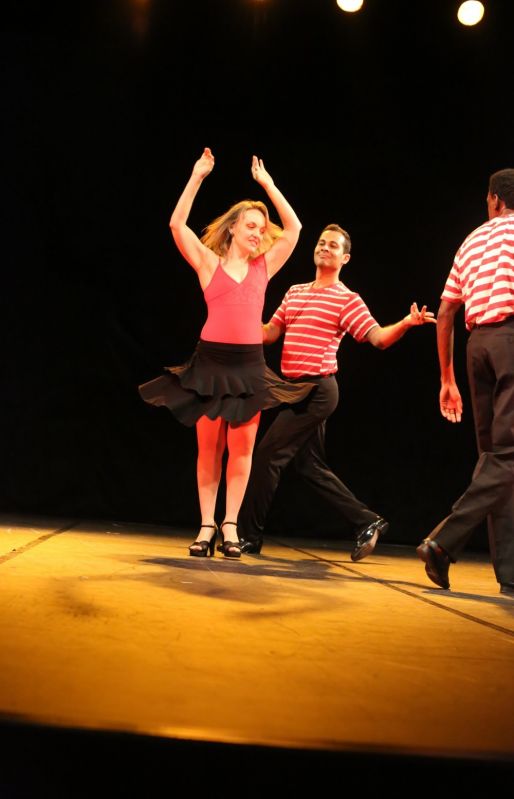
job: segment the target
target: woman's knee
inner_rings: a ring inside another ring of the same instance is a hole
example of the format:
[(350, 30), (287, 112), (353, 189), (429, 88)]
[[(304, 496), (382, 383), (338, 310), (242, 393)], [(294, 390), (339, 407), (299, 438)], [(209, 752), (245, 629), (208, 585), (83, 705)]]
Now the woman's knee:
[(229, 456), (244, 457), (249, 457), (252, 455), (259, 423), (260, 412), (248, 422), (235, 425), (229, 425), (227, 436), (227, 447), (229, 452)]

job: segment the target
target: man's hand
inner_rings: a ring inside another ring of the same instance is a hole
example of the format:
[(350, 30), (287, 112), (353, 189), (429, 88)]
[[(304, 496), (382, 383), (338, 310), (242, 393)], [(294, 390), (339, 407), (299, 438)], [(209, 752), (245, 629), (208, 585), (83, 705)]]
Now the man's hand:
[(439, 397), (441, 414), (449, 421), (453, 423), (461, 421), (463, 408), (461, 396), (456, 383), (452, 382), (453, 383), (443, 383), (441, 389)]
[(427, 311), (427, 305), (422, 306), (421, 310), (418, 309), (417, 303), (413, 302), (410, 308), (410, 313), (404, 320), (408, 326), (413, 326), (422, 325), (426, 323), (436, 323), (434, 313)]
[(280, 327), (270, 322), (262, 325), (263, 339), (263, 344), (271, 344), (278, 340), (282, 333), (283, 332)]

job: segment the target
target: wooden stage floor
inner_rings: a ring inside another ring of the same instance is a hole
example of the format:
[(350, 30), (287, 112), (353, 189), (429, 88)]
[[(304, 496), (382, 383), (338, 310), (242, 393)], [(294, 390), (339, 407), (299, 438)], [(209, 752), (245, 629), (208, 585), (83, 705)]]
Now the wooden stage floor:
[[(372, 788), (402, 786), (402, 769), (418, 776), (420, 793), (435, 770), (443, 782), (456, 776), (472, 785), (481, 777), (512, 784), (514, 756), (514, 599), (500, 594), (487, 555), (470, 553), (450, 569), (452, 591), (439, 590), (428, 581), (413, 547), (379, 544), (373, 556), (355, 565), (350, 559), (351, 542), (298, 539), (268, 540), (261, 556), (245, 556), (240, 560), (188, 557), (193, 531), (130, 523), (4, 516), (0, 517), (0, 716), (5, 764), (0, 775), (0, 796), (102, 796), (95, 767), (106, 757), (131, 780), (156, 778), (152, 789), (135, 795), (160, 796), (156, 779), (179, 772), (213, 795), (227, 796), (232, 778), (237, 778), (238, 796), (252, 794), (250, 789), (297, 788), (338, 773), (348, 786), (355, 780)], [(213, 773), (227, 781), (217, 794), (212, 785)]]

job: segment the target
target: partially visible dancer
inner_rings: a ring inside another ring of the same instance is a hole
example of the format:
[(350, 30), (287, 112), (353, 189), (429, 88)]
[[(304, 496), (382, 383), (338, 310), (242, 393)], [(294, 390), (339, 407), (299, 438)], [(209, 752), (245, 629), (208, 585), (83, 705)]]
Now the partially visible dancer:
[(282, 373), (293, 383), (313, 380), (318, 386), (307, 399), (293, 407), (282, 409), (255, 450), (250, 480), (239, 516), (239, 529), (243, 552), (258, 554), (261, 550), (266, 519), (283, 470), (291, 461), (299, 474), (340, 517), (350, 523), (356, 531), (356, 542), (351, 555), (353, 561), (361, 560), (372, 552), (379, 537), (388, 530), (388, 522), (366, 506), (342, 483), (326, 463), (325, 446), (326, 422), (338, 405), (337, 352), (345, 333), (349, 333), (359, 342), (367, 341), (383, 350), (399, 340), (410, 327), (436, 321), (433, 314), (413, 303), (409, 314), (397, 323), (384, 327), (378, 324), (359, 295), (346, 287), (339, 278), (342, 267), (350, 260), (351, 241), (348, 233), (337, 224), (329, 224), (323, 229), (314, 251), (315, 277), (312, 282), (292, 286), (287, 292), (282, 303), (264, 329), (264, 342), (269, 345), (285, 333), (281, 364)]
[(437, 340), (441, 375), (440, 408), (443, 417), (453, 423), (461, 421), (462, 401), (454, 376), (453, 357), (454, 318), (461, 305), (465, 305), (465, 325), (470, 333), (467, 344), (467, 367), (479, 455), (470, 485), (452, 507), (452, 511), (417, 548), (429, 578), (441, 588), (449, 589), (449, 566), (455, 562), (476, 527), (487, 517), (491, 556), (500, 592), (514, 597), (514, 169), (503, 169), (491, 175), (487, 195), (488, 221), (472, 232), (459, 248), (444, 289), (437, 319)]
[[(293, 386), (285, 382), (266, 367), (263, 355), (262, 332), (262, 312), (267, 282), (284, 264), (296, 245), (301, 227), (300, 221), (264, 167), (263, 161), (253, 156), (251, 166), (252, 176), (266, 192), (281, 220), (283, 229), (271, 222), (266, 206), (260, 201), (244, 200), (233, 206), (209, 225), (200, 240), (187, 223), (193, 201), (204, 179), (214, 168), (214, 155), (207, 147), (194, 165), (191, 176), (171, 216), (170, 225), (174, 240), (183, 257), (196, 270), (208, 309), (208, 316), (192, 359), (182, 366), (166, 368), (166, 373), (140, 387), (140, 395), (150, 404), (167, 406), (179, 421), (190, 426), (196, 423), (198, 446), (197, 478), (201, 517), (201, 527), (197, 538), (189, 548), (190, 555), (203, 557), (214, 554), (217, 535), (221, 537), (219, 548), (225, 557), (238, 558), (241, 552), (237, 531), (237, 517), (248, 479), (254, 442), (262, 409), (301, 399), (312, 389), (312, 385)], [(217, 494), (222, 472), (222, 456), (227, 447), (228, 453), (226, 472), (226, 499), (225, 518), (218, 531), (214, 516)]]

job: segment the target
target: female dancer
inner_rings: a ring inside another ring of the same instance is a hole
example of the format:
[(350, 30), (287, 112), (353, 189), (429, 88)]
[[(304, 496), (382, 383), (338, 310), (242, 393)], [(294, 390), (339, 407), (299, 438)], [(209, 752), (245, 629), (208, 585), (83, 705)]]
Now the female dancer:
[[(208, 316), (193, 357), (183, 366), (167, 367), (164, 375), (139, 387), (144, 400), (155, 405), (166, 405), (179, 420), (188, 426), (196, 423), (198, 446), (197, 477), (202, 522), (199, 534), (188, 550), (194, 556), (213, 555), (218, 531), (221, 537), (220, 551), (227, 557), (238, 558), (241, 554), (236, 520), (249, 477), (253, 448), (262, 409), (303, 399), (315, 386), (309, 383), (287, 384), (265, 366), (262, 343), (262, 312), (267, 282), (286, 262), (298, 240), (301, 224), (294, 211), (276, 186), (260, 159), (253, 155), (251, 169), (253, 178), (260, 184), (275, 207), (284, 229), (270, 222), (266, 206), (262, 202), (245, 200), (236, 204), (209, 225), (200, 240), (187, 223), (193, 201), (204, 179), (214, 168), (214, 157), (210, 149), (205, 148), (170, 218), (171, 233), (180, 252), (197, 273), (208, 309)], [(214, 517), (224, 450), (228, 448), (225, 519), (218, 530)], [(225, 535), (225, 525), (236, 526), (229, 535)]]

